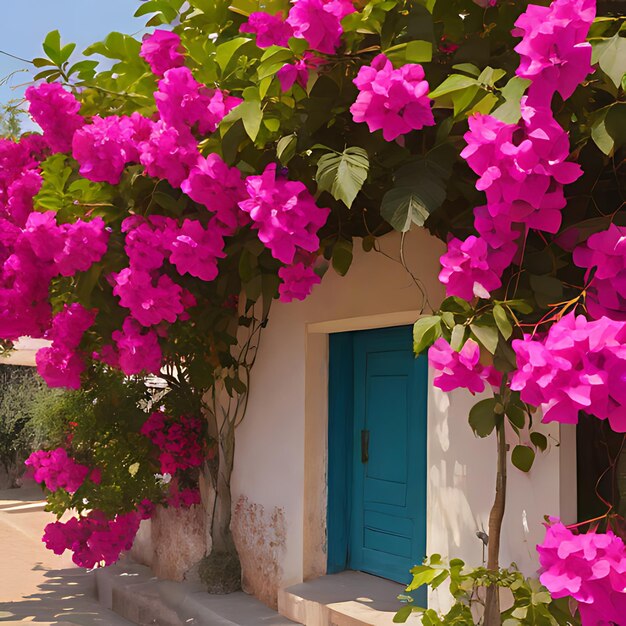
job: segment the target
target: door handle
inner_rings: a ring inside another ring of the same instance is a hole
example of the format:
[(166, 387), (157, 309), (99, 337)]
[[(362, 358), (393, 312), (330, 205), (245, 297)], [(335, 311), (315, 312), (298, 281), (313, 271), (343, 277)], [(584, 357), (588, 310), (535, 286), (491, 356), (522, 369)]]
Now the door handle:
[(365, 464), (369, 459), (369, 437), (370, 433), (369, 430), (363, 429), (361, 432), (361, 462)]

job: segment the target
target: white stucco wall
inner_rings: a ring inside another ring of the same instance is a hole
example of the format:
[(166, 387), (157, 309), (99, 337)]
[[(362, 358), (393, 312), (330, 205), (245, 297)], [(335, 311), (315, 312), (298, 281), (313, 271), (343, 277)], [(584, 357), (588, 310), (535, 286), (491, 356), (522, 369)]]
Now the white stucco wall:
[[(286, 532), (284, 549), (279, 551), (281, 586), (286, 586), (323, 573), (323, 551), (327, 410), (327, 333), (414, 322), (422, 298), (403, 266), (375, 252), (364, 253), (358, 249), (350, 273), (342, 279), (331, 270), (306, 302), (274, 305), (252, 376), (250, 404), (246, 418), (238, 431), (233, 488), (234, 502), (241, 496), (269, 511), (279, 509), (284, 515)], [(495, 441), (474, 439), (467, 423), (468, 410), (476, 400), (466, 393), (444, 394), (431, 387), (428, 403), (428, 550), (480, 565), (482, 558), (482, 545), (474, 533), (486, 527), (494, 491)], [(543, 455), (528, 476), (511, 469), (510, 492), (502, 549), (504, 563), (513, 560), (529, 574), (534, 570), (534, 545), (540, 537), (543, 514), (559, 515), (561, 509), (560, 478), (561, 457), (566, 447), (551, 445), (549, 454)], [(423, 281), (433, 305), (437, 306), (443, 295), (437, 276), (443, 244), (423, 231), (415, 231), (407, 240), (407, 261), (415, 275)], [(394, 233), (384, 238), (384, 251), (397, 257), (400, 240)], [(559, 440), (558, 429), (552, 428), (553, 444)]]

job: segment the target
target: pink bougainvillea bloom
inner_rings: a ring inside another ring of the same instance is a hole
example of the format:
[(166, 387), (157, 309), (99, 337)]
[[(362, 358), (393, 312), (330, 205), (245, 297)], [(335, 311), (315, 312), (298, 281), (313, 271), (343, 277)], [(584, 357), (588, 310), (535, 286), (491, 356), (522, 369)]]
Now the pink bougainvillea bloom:
[(266, 48), (274, 45), (286, 47), (290, 38), (294, 36), (294, 31), (291, 25), (286, 22), (280, 13), (273, 15), (263, 12), (254, 12), (249, 15), (248, 21), (241, 25), (240, 32), (248, 33), (252, 33), (256, 35), (256, 43), (259, 48)]
[(443, 268), (439, 275), (440, 282), (446, 285), (446, 295), (451, 296), (457, 296), (471, 302), (475, 297), (488, 298), (490, 293), (501, 286), (500, 277), (489, 264), (489, 247), (483, 239), (470, 235), (464, 242), (453, 237), (448, 243), (448, 250), (440, 259)]
[(334, 54), (341, 44), (341, 37), (343, 30), (341, 23), (341, 19), (355, 10), (351, 2), (343, 0), (334, 0), (329, 2), (324, 0), (293, 0), (293, 5), (288, 14), (287, 23), (293, 28), (294, 36), (306, 40), (312, 49), (325, 54)]
[(71, 150), (73, 136), (76, 131), (84, 125), (84, 119), (79, 115), (80, 104), (73, 94), (67, 91), (58, 83), (40, 83), (39, 85), (29, 87), (24, 94), (30, 104), (29, 109), (30, 114), (34, 120), (43, 130), (45, 139), (53, 152), (67, 152)]
[(201, 503), (201, 495), (199, 490), (188, 488), (180, 490), (174, 483), (170, 489), (167, 501), (168, 505), (174, 508), (190, 508), (190, 507)]
[(188, 274), (204, 281), (212, 281), (218, 276), (218, 259), (226, 256), (224, 252), (224, 239), (219, 229), (203, 227), (198, 220), (185, 219), (179, 229), (173, 235), (169, 243), (170, 261), (176, 268), (181, 275)]
[(468, 389), (472, 394), (482, 392), (485, 388), (485, 382), (494, 383), (496, 378), (492, 367), (483, 367), (480, 363), (480, 347), (473, 339), (468, 339), (460, 351), (455, 351), (445, 339), (440, 336), (430, 348), (428, 354), (429, 362), (438, 374), (432, 383), (437, 387), (446, 392), (461, 388)]
[(621, 539), (610, 530), (605, 533), (591, 532), (584, 534), (575, 534), (556, 518), (551, 517), (543, 543), (538, 545), (537, 549), (542, 570), (540, 580), (554, 598), (571, 597), (578, 601), (578, 606), (583, 626), (607, 626), (612, 623), (619, 624), (626, 613), (626, 547)]
[(73, 140), (73, 155), (80, 165), (80, 174), (90, 180), (97, 182), (106, 182), (114, 185), (119, 183), (121, 175), (125, 166), (130, 163), (139, 161), (139, 151), (137, 146), (141, 141), (149, 138), (152, 128), (152, 122), (136, 113), (131, 116), (111, 116), (104, 118), (93, 116), (91, 124), (86, 125), (75, 133)]
[(626, 433), (626, 323), (615, 321), (605, 317), (591, 321), (571, 313), (553, 324), (545, 336), (538, 338), (527, 336), (522, 340), (514, 340), (512, 345), (516, 354), (518, 369), (512, 377), (511, 388), (520, 392), (523, 401), (542, 408), (544, 422), (577, 423), (580, 410), (602, 419), (608, 419), (612, 430)]
[(55, 257), (56, 269), (61, 276), (72, 276), (79, 272), (87, 271), (92, 265), (102, 259), (108, 248), (109, 230), (102, 218), (97, 217), (89, 222), (78, 220), (73, 223), (64, 224), (59, 227), (63, 237), (63, 249)]
[(280, 302), (290, 302), (294, 300), (304, 300), (309, 296), (312, 291), (314, 286), (321, 283), (321, 279), (315, 272), (312, 267), (308, 266), (303, 263), (298, 263), (294, 265), (280, 268), (278, 274), (282, 281), (279, 287)]
[(491, 215), (487, 206), (481, 206), (474, 209), (474, 225), (481, 239), (485, 241), (488, 247), (487, 260), (490, 269), (500, 276), (516, 259), (520, 251), (519, 241), (521, 233), (520, 229), (507, 217), (505, 210), (495, 210), (496, 218)]
[(34, 197), (39, 193), (43, 180), (39, 171), (32, 169), (27, 169), (7, 187), (7, 192), (6, 213), (13, 223), (23, 228), (33, 208)]
[(299, 181), (291, 181), (276, 177), (276, 164), (269, 164), (261, 176), (249, 176), (246, 181), (247, 198), (239, 203), (240, 208), (249, 214), (253, 222), (253, 228), (258, 230), (260, 240), (268, 247), (275, 258), (286, 264), (291, 264), (298, 248), (312, 253), (319, 248), (318, 231), (326, 222), (331, 209), (319, 208), (304, 184)]
[(309, 81), (309, 72), (317, 70), (323, 62), (323, 60), (308, 52), (305, 52), (300, 60), (293, 63), (288, 63), (278, 70), (276, 75), (279, 80), (283, 92), (289, 91), (295, 83), (299, 84), (303, 89), (306, 89)]
[(155, 95), (156, 105), (162, 120), (168, 125), (179, 130), (187, 130), (197, 128), (199, 133), (204, 134), (214, 132), (221, 121), (229, 112), (241, 103), (241, 99), (227, 94), (217, 89), (210, 89), (195, 80), (191, 71), (186, 67), (178, 67), (165, 72), (164, 76), (159, 82), (159, 88)]
[(525, 12), (516, 21), (513, 35), (523, 39), (514, 49), (520, 54), (521, 62), (516, 75), (532, 80), (529, 95), (534, 106), (549, 106), (553, 93), (558, 90), (564, 100), (569, 98), (577, 87), (592, 70), (591, 63), (592, 46), (586, 41), (589, 28), (595, 17), (595, 0), (555, 0), (547, 7), (530, 4)]
[(169, 242), (178, 226), (175, 219), (158, 215), (152, 215), (144, 218), (137, 216), (126, 218), (122, 223), (122, 232), (126, 234), (125, 239), (125, 251), (129, 259), (130, 268), (149, 272), (162, 267), (164, 260), (169, 257)]
[(567, 161), (569, 154), (569, 137), (553, 118), (550, 111), (536, 109), (527, 105), (527, 99), (522, 98), (522, 118), (518, 124), (507, 124), (491, 116), (476, 114), (469, 119), (470, 131), (464, 135), (468, 145), (460, 154), (480, 177), (476, 184), (477, 189), (486, 192), (489, 212), (495, 220), (501, 216), (510, 221), (522, 223), (531, 228), (552, 233), (558, 232), (561, 222), (561, 210), (566, 204), (562, 185), (573, 183), (583, 174), (579, 164)]
[(160, 121), (155, 123), (148, 140), (141, 143), (139, 147), (141, 164), (145, 167), (146, 172), (150, 177), (166, 179), (174, 188), (180, 187), (181, 183), (187, 178), (191, 169), (196, 163), (200, 155), (197, 148), (197, 142), (190, 131), (184, 127), (177, 129)]
[(63, 310), (54, 317), (51, 328), (46, 337), (52, 340), (52, 346), (39, 349), (36, 355), (37, 370), (49, 387), (62, 387), (74, 389), (79, 389), (81, 385), (81, 375), (86, 368), (83, 356), (79, 353), (78, 348), (84, 334), (93, 324), (96, 316), (96, 312), (88, 310), (78, 303), (65, 305)]
[(611, 223), (608, 230), (592, 234), (585, 243), (575, 248), (573, 255), (574, 264), (579, 267), (587, 269), (585, 280), (592, 279), (586, 290), (586, 306), (588, 311), (593, 317), (598, 318), (604, 315), (617, 320), (626, 321), (626, 228)]
[(52, 492), (62, 489), (71, 494), (75, 493), (82, 485), (90, 472), (89, 468), (78, 463), (68, 455), (64, 448), (59, 448), (50, 451), (38, 450), (32, 453), (24, 463), (33, 471), (33, 477), (36, 482), (44, 485), (46, 489)]
[(424, 71), (420, 64), (407, 64), (395, 70), (392, 63), (384, 54), (380, 54), (372, 62), (370, 66), (362, 66), (354, 82), (360, 93), (350, 110), (356, 123), (366, 122), (371, 132), (382, 129), (385, 141), (392, 141), (402, 135), (435, 124), (431, 106), (431, 101), (428, 96), (429, 88), (428, 82), (424, 80)]
[(149, 65), (153, 73), (158, 76), (162, 76), (167, 70), (185, 65), (184, 64), (184, 56), (180, 38), (176, 33), (160, 29), (156, 29), (153, 33), (144, 36), (142, 43), (140, 55)]
[(136, 375), (144, 372), (158, 374), (161, 368), (162, 360), (162, 352), (158, 340), (158, 336), (154, 330), (145, 328), (132, 318), (128, 317), (124, 321), (122, 330), (113, 332), (112, 338), (116, 345), (116, 349), (111, 346), (105, 346), (97, 357), (104, 362), (119, 369), (128, 376)]
[(204, 205), (210, 212), (214, 213), (217, 220), (221, 226), (224, 236), (233, 235), (239, 227), (249, 222), (249, 216), (239, 208), (238, 203), (246, 197), (244, 181), (242, 180), (241, 173), (237, 168), (228, 166), (219, 155), (212, 153), (205, 158), (200, 156), (195, 166), (191, 168), (188, 178), (181, 185), (181, 189), (194, 201)]
[(185, 306), (183, 299), (183, 288), (166, 275), (162, 275), (155, 279), (147, 272), (130, 268), (125, 268), (118, 273), (112, 275), (114, 287), (113, 294), (119, 297), (121, 306), (129, 309), (133, 317), (144, 326), (153, 326), (165, 321), (172, 323), (184, 312)]

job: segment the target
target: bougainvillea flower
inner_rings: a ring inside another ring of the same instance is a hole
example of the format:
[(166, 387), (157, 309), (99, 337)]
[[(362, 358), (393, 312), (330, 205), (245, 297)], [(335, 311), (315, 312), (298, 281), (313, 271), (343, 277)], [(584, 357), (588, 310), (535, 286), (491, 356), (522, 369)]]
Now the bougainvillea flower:
[(453, 237), (448, 243), (448, 250), (440, 259), (442, 270), (439, 275), (440, 282), (446, 285), (446, 295), (451, 296), (457, 296), (471, 302), (475, 297), (488, 298), (490, 293), (501, 286), (500, 277), (494, 270), (489, 261), (489, 248), (485, 240), (475, 236), (470, 236), (464, 241)]
[(248, 21), (242, 24), (240, 28), (240, 32), (256, 34), (256, 43), (259, 48), (266, 48), (274, 45), (286, 47), (290, 38), (294, 36), (294, 31), (292, 26), (284, 20), (283, 16), (279, 13), (273, 15), (263, 12), (254, 12), (249, 15)]
[(167, 70), (178, 67), (183, 66), (185, 60), (180, 38), (176, 33), (160, 29), (156, 29), (153, 33), (145, 35), (143, 39), (140, 54), (150, 66), (152, 72), (158, 76), (162, 76)]
[(591, 532), (584, 534), (575, 534), (555, 518), (551, 518), (543, 543), (538, 545), (537, 549), (542, 570), (540, 580), (554, 598), (571, 597), (578, 601), (578, 606), (583, 626), (604, 626), (612, 623), (619, 624), (626, 613), (626, 547), (621, 539), (610, 530), (605, 533)]
[(626, 324), (605, 317), (592, 321), (570, 313), (553, 324), (545, 336), (538, 338), (527, 336), (522, 340), (514, 340), (512, 345), (517, 357), (518, 370), (512, 376), (511, 389), (520, 392), (523, 401), (542, 408), (544, 422), (577, 423), (579, 412), (583, 411), (601, 419), (608, 419), (612, 430), (626, 433)]
[(39, 450), (32, 453), (25, 461), (25, 465), (33, 471), (33, 477), (36, 482), (44, 485), (46, 489), (53, 492), (62, 489), (71, 494), (75, 493), (83, 484), (90, 472), (88, 467), (78, 463), (72, 458), (68, 456), (67, 451), (63, 448), (57, 448), (51, 451)]
[(299, 181), (291, 181), (276, 177), (276, 164), (269, 164), (261, 176), (251, 176), (246, 179), (247, 198), (239, 203), (240, 208), (249, 214), (253, 222), (253, 228), (258, 230), (260, 240), (268, 247), (275, 258), (286, 264), (291, 264), (298, 248), (311, 253), (319, 248), (318, 231), (326, 222), (331, 209), (318, 207), (304, 184)]
[(605, 315), (613, 319), (626, 321), (626, 228), (611, 224), (608, 230), (596, 233), (590, 236), (585, 243), (577, 247), (573, 253), (574, 263), (579, 267), (587, 269), (586, 280), (592, 279), (587, 288), (586, 306), (589, 313), (596, 318)]
[(282, 281), (279, 287), (280, 302), (290, 302), (294, 300), (304, 300), (309, 296), (312, 291), (314, 286), (321, 283), (321, 278), (315, 272), (312, 267), (308, 266), (303, 263), (298, 263), (293, 265), (280, 268), (278, 274)]
[(294, 36), (305, 39), (313, 50), (327, 54), (334, 54), (341, 44), (341, 37), (343, 30), (341, 23), (341, 19), (355, 10), (351, 2), (344, 0), (293, 0), (293, 5), (288, 14), (287, 23), (293, 28)]
[(111, 338), (115, 343), (115, 347), (108, 345), (103, 347), (99, 354), (93, 356), (113, 367), (118, 368), (125, 374), (129, 376), (140, 374), (141, 372), (158, 374), (161, 368), (162, 360), (162, 353), (159, 343), (157, 333), (152, 329), (145, 328), (132, 318), (128, 317), (124, 321), (122, 330), (114, 331)]
[(564, 100), (569, 98), (577, 87), (592, 70), (591, 63), (592, 46), (586, 41), (589, 28), (595, 17), (595, 0), (555, 0), (547, 7), (530, 4), (525, 12), (516, 21), (513, 35), (523, 39), (514, 49), (520, 54), (521, 62), (516, 75), (532, 80), (529, 94), (533, 105), (548, 107), (555, 91), (559, 92)]
[(74, 133), (86, 123), (79, 113), (81, 105), (74, 95), (66, 90), (58, 83), (40, 83), (39, 85), (29, 87), (25, 93), (25, 97), (29, 103), (29, 112), (34, 121), (42, 128), (46, 141), (53, 152), (70, 152)]
[(165, 72), (164, 76), (159, 82), (159, 87), (155, 95), (156, 105), (162, 120), (169, 126), (182, 130), (196, 128), (202, 134), (214, 132), (221, 121), (229, 112), (241, 103), (241, 99), (227, 94), (217, 89), (210, 89), (195, 80), (190, 70), (186, 67), (178, 67)]
[(429, 88), (428, 82), (424, 80), (424, 71), (420, 64), (407, 64), (395, 70), (392, 63), (384, 54), (380, 54), (372, 62), (370, 66), (362, 66), (354, 82), (360, 93), (350, 110), (356, 123), (366, 122), (371, 132), (382, 129), (384, 139), (389, 142), (411, 131), (434, 125), (434, 119), (431, 107), (431, 101), (428, 96)]
[(498, 378), (492, 367), (485, 367), (480, 364), (480, 347), (472, 338), (467, 340), (460, 351), (453, 350), (451, 346), (444, 338), (439, 337), (430, 348), (428, 354), (429, 363), (438, 374), (432, 383), (437, 387), (446, 392), (461, 388), (467, 389), (472, 393), (479, 393), (485, 390), (486, 383), (493, 384), (498, 384)]
[(169, 257), (169, 242), (178, 226), (175, 219), (164, 216), (152, 215), (147, 217), (133, 216), (126, 218), (122, 223), (122, 231), (125, 235), (125, 244), (124, 248), (129, 260), (130, 267), (141, 271), (150, 271), (161, 268), (165, 259)]

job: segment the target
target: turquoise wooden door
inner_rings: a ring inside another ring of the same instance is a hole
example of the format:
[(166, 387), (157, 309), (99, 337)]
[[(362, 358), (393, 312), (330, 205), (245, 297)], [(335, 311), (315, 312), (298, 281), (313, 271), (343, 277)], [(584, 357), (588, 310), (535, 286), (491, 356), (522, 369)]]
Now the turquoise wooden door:
[[(342, 549), (332, 531), (347, 539), (346, 568), (367, 572), (405, 584), (411, 579), (410, 568), (423, 561), (426, 547), (426, 420), (427, 364), (426, 357), (415, 358), (412, 351), (411, 327), (396, 328), (349, 333), (331, 342), (331, 393), (329, 438), (337, 437), (348, 453), (346, 467), (343, 472), (337, 472), (339, 461), (335, 444), (329, 439), (329, 480), (344, 482), (347, 507), (341, 504), (337, 486), (329, 482), (329, 566), (336, 571), (339, 559), (332, 560), (330, 552)], [(343, 386), (332, 381), (333, 373), (343, 379)], [(344, 534), (338, 516), (346, 515)], [(351, 369), (351, 384), (346, 373)], [(347, 426), (341, 416), (347, 414)], [(351, 348), (350, 359), (345, 353)], [(337, 515), (330, 508), (338, 508)]]

